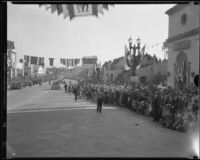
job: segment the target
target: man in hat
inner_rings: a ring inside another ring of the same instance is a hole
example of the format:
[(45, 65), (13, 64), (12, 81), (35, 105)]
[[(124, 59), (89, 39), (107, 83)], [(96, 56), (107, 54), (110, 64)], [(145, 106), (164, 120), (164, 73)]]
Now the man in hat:
[(155, 121), (159, 121), (159, 117), (158, 113), (159, 107), (159, 96), (158, 92), (156, 92), (152, 102), (153, 114), (153, 120)]
[(78, 91), (77, 85), (75, 84), (74, 88), (73, 86), (73, 90), (75, 97), (75, 101), (77, 101)]
[(64, 81), (64, 85), (65, 93), (67, 93), (67, 89), (68, 87), (67, 82)]
[(100, 89), (98, 89), (97, 92), (97, 112), (101, 112), (100, 113), (102, 112), (102, 107), (103, 95), (103, 91)]

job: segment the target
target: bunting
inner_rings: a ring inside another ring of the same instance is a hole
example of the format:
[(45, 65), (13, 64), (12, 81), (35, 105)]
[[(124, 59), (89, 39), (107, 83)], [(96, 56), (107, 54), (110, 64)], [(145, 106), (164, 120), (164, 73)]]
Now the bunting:
[(92, 5), (92, 15), (96, 15), (94, 16), (98, 17), (98, 6), (96, 5)]
[(70, 20), (72, 20), (75, 16), (74, 9), (72, 4), (68, 5), (68, 8)]
[(39, 60), (38, 65), (40, 66), (44, 66), (44, 57), (39, 57)]
[(52, 7), (50, 6), (52, 5), (47, 5), (49, 4), (45, 5), (45, 9), (47, 10)]
[(104, 7), (107, 11), (108, 9), (108, 5), (103, 4), (103, 9)]
[(73, 67), (80, 63), (80, 59), (60, 59), (61, 63), (61, 64), (66, 65), (68, 66), (66, 67)]
[(51, 5), (51, 13), (54, 13), (57, 9), (57, 5), (53, 5), (55, 4)]
[(68, 5), (64, 4), (63, 3), (62, 7), (64, 18), (64, 19), (69, 16), (69, 14)]
[(46, 10), (49, 10), (47, 9), (51, 8), (51, 13), (53, 14), (57, 9), (58, 15), (59, 15), (63, 13), (64, 17), (64, 19), (69, 16), (71, 21), (74, 17), (86, 16), (93, 15), (97, 17), (98, 17), (98, 12), (102, 14), (103, 14), (103, 9), (109, 10), (108, 9), (108, 5), (102, 4), (67, 4), (54, 4), (50, 5), (45, 5)]
[(30, 56), (24, 55), (24, 60), (25, 62), (24, 64), (27, 68), (29, 66), (30, 62)]
[(31, 57), (31, 64), (36, 65), (37, 65), (38, 57), (32, 56)]
[(97, 5), (87, 4), (77, 4), (79, 5), (74, 5), (70, 6), (69, 11), (71, 14), (71, 18), (69, 19), (73, 19), (74, 17), (85, 16), (94, 15), (98, 17), (98, 12)]
[(125, 70), (129, 70), (130, 69), (130, 65), (129, 67), (127, 60), (128, 60), (128, 57), (130, 54), (126, 45), (125, 46)]
[(144, 59), (145, 55), (144, 57), (145, 51), (145, 44), (140, 51), (141, 57), (140, 63), (137, 69), (138, 69), (142, 66), (144, 62)]
[(63, 12), (63, 10), (62, 5), (57, 5), (58, 16), (59, 15)]
[[(45, 58), (44, 57), (40, 57), (32, 56), (24, 55), (24, 60), (22, 59), (18, 60), (21, 62), (19, 63), (23, 63), (23, 61), (25, 66), (34, 65), (45, 67), (43, 66), (45, 65), (44, 60)], [(73, 67), (80, 63), (80, 59), (76, 58), (77, 59), (68, 59), (60, 58), (60, 63), (64, 65), (67, 65), (69, 67)], [(53, 64), (54, 58), (49, 58), (49, 62), (50, 66), (54, 66)]]
[(53, 65), (54, 58), (49, 58), (49, 62), (50, 66), (54, 66)]
[(67, 67), (73, 67), (74, 66), (73, 61), (73, 59), (67, 59)]
[(66, 59), (63, 59), (63, 65), (66, 65)]
[(81, 59), (75, 59), (77, 60), (75, 64), (75, 65), (79, 64), (80, 60)]
[(60, 59), (61, 64), (63, 64), (63, 59)]
[(66, 59), (62, 59), (61, 57), (60, 62), (61, 60), (61, 64), (66, 65)]
[(98, 12), (102, 14), (104, 14), (103, 11), (103, 5), (99, 4), (98, 7)]

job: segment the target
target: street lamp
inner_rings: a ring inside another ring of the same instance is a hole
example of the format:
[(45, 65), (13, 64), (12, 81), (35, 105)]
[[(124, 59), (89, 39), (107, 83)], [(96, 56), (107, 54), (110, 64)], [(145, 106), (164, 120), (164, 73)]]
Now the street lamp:
[(96, 62), (96, 67), (97, 79), (98, 83), (100, 79), (100, 64), (97, 64)]
[(140, 40), (139, 36), (136, 41), (137, 45), (136, 47), (135, 43), (133, 47), (132, 44), (132, 39), (130, 35), (129, 42), (129, 49), (131, 54), (131, 49), (133, 49), (133, 53), (135, 56), (136, 53), (136, 51), (137, 49), (139, 54), (141, 40)]
[[(136, 67), (140, 64), (141, 60), (140, 47), (140, 45), (141, 41), (139, 37), (138, 37), (136, 41), (137, 45), (137, 47), (135, 44), (132, 46), (133, 41), (132, 40), (131, 35), (129, 39), (128, 38), (129, 44), (129, 51), (126, 58), (127, 64), (128, 66), (132, 68), (132, 76), (135, 76), (136, 75), (135, 70), (136, 72)], [(133, 50), (133, 54), (131, 54), (131, 50)], [(136, 51), (138, 51), (138, 53), (136, 56)], [(131, 58), (128, 58), (129, 57)]]

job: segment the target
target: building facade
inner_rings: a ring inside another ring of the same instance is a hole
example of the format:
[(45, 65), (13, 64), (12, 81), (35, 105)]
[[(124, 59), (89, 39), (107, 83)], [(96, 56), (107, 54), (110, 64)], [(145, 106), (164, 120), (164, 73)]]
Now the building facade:
[(168, 61), (166, 60), (164, 60), (160, 62), (159, 61), (155, 63), (142, 67), (137, 70), (136, 69), (136, 74), (138, 77), (140, 83), (153, 82), (155, 76), (159, 74), (159, 75), (163, 76), (167, 75), (167, 67)]
[(110, 61), (106, 63), (105, 64), (102, 68), (103, 72), (103, 81), (107, 82), (111, 82), (115, 81), (115, 80), (121, 72), (122, 73), (125, 69), (125, 57), (122, 57), (115, 59), (112, 61), (114, 62)]
[(83, 70), (87, 70), (88, 77), (91, 77), (92, 76), (95, 69), (96, 69), (97, 61), (98, 60), (97, 56), (86, 56), (82, 58), (82, 66)]
[(15, 77), (17, 77), (17, 72), (16, 68), (17, 62), (17, 53), (13, 50), (15, 49), (14, 44), (14, 42), (9, 40), (7, 42), (7, 79), (9, 83), (11, 80), (12, 79)]
[(173, 88), (178, 88), (180, 89), (193, 83), (193, 79), (195, 75), (199, 74), (199, 18), (200, 17), (199, 10), (199, 5), (194, 5), (194, 3), (190, 3), (185, 5), (181, 4), (176, 5), (170, 9), (165, 12), (169, 17), (169, 21), (168, 38), (165, 43), (165, 47), (167, 48), (168, 52), (168, 73), (167, 84)]

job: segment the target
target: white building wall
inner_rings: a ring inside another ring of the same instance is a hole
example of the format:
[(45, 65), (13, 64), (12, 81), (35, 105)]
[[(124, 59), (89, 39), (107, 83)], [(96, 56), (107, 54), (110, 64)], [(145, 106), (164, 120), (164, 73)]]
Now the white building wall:
[[(182, 51), (187, 55), (188, 61), (189, 62), (191, 62), (191, 66), (189, 78), (189, 82), (193, 84), (193, 78), (191, 75), (192, 72), (195, 72), (195, 74), (199, 74), (199, 33), (195, 35), (191, 36), (174, 41), (175, 42), (168, 43), (168, 63), (167, 68), (169, 73), (170, 71), (170, 76), (168, 76), (167, 82), (168, 86), (172, 86), (174, 89), (174, 63), (175, 65), (177, 55)], [(199, 6), (191, 4), (177, 11), (173, 14), (169, 16), (169, 29), (168, 38), (170, 38), (183, 33), (190, 31), (194, 29), (199, 28)], [(177, 51), (173, 51), (173, 44), (185, 40), (189, 40), (190, 42), (190, 48)], [(185, 13), (187, 17), (187, 21), (185, 25), (182, 25), (181, 21), (181, 17)]]
[[(191, 4), (177, 11), (173, 14), (169, 16), (169, 30), (168, 37), (170, 38), (174, 36), (179, 34), (184, 33), (193, 29), (199, 27), (199, 6), (197, 5), (193, 5)], [(182, 25), (181, 20), (181, 18), (183, 14), (186, 14), (187, 18), (187, 21), (185, 25)]]
[[(178, 51), (174, 51), (173, 48), (172, 43), (171, 46), (168, 52), (169, 52), (168, 61), (168, 72), (170, 72), (170, 77), (168, 77), (168, 85), (174, 87), (174, 63), (175, 65), (177, 55), (182, 51), (186, 53), (188, 60), (188, 62), (191, 62), (191, 72), (195, 72), (195, 74), (198, 74), (199, 72), (199, 40), (199, 35), (197, 35), (195, 36), (188, 37), (180, 40), (178, 41), (189, 40), (190, 40), (190, 48), (188, 49)], [(190, 83), (193, 83), (193, 79), (190, 73), (190, 75), (189, 79)], [(177, 40), (176, 42), (178, 42)]]

